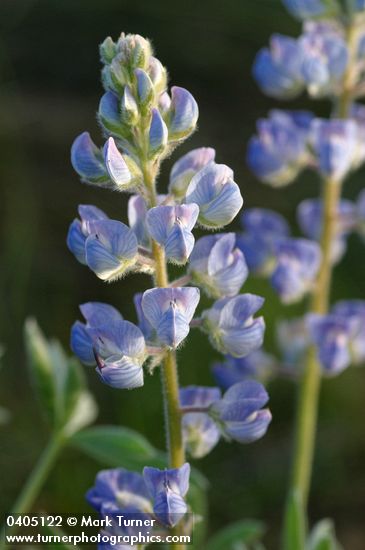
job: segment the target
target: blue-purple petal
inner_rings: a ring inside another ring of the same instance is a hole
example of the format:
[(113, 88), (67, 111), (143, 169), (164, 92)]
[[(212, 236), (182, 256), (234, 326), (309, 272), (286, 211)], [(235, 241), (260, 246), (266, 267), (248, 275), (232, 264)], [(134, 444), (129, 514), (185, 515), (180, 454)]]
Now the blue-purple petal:
[(128, 358), (116, 356), (115, 359), (113, 356), (105, 360), (101, 360), (98, 362), (97, 371), (104, 383), (112, 387), (119, 389), (132, 389), (143, 386), (144, 380), (143, 369), (140, 364), (134, 362)]
[(124, 319), (120, 313), (115, 307), (105, 303), (97, 302), (88, 302), (80, 305), (80, 310), (87, 323), (91, 327), (96, 327), (108, 324), (110, 322), (118, 321)]
[(107, 221), (93, 222), (92, 227), (92, 234), (86, 239), (86, 260), (89, 267), (96, 273), (98, 277), (104, 280), (111, 280), (120, 276), (128, 269), (133, 266), (137, 255), (138, 247), (137, 238), (132, 230), (122, 223), (114, 220), (105, 220)]
[(74, 140), (71, 150), (71, 162), (74, 169), (81, 177), (84, 180), (92, 182), (107, 181), (108, 177), (100, 150), (96, 146), (91, 139), (88, 132), (84, 132)]
[(167, 144), (168, 136), (168, 129), (158, 109), (152, 109), (152, 117), (151, 124), (149, 132), (149, 144), (150, 152), (153, 154), (160, 152), (162, 152)]
[(84, 364), (89, 365), (95, 365), (95, 360), (93, 348), (93, 344), (92, 339), (85, 325), (79, 321), (76, 321), (73, 325), (71, 329), (71, 341), (70, 345), (73, 352)]
[(210, 162), (215, 160), (215, 150), (211, 148), (203, 148), (194, 149), (179, 159), (173, 166), (170, 175), (169, 188), (169, 192), (179, 197), (183, 197), (192, 178), (196, 173)]
[(86, 264), (85, 245), (86, 238), (82, 231), (81, 222), (76, 218), (71, 224), (68, 231), (67, 238), (67, 245), (69, 249), (74, 255), (79, 262), (85, 265)]
[(183, 139), (195, 130), (199, 114), (198, 106), (193, 96), (186, 89), (175, 86), (171, 90), (171, 97), (170, 114), (168, 126), (169, 134), (169, 140), (174, 141)]
[(118, 189), (122, 189), (127, 187), (131, 184), (133, 179), (130, 171), (127, 164), (122, 155), (119, 151), (114, 140), (111, 136), (107, 141), (104, 147), (104, 157), (107, 171), (111, 179)]

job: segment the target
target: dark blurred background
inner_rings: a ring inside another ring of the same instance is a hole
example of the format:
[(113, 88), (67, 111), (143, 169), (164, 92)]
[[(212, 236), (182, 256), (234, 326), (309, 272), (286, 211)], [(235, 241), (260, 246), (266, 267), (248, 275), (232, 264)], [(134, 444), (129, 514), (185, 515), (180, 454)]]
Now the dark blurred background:
[[(11, 423), (0, 429), (1, 512), (7, 511), (41, 450), (48, 433), (32, 396), (24, 358), (22, 330), (25, 317), (34, 315), (47, 335), (58, 337), (68, 349), (69, 329), (78, 314), (78, 304), (92, 299), (116, 304), (126, 318), (134, 320), (132, 293), (149, 286), (149, 280), (140, 275), (107, 286), (72, 258), (65, 244), (66, 231), (79, 203), (97, 204), (112, 217), (125, 217), (127, 197), (81, 185), (69, 162), (69, 150), (74, 137), (87, 128), (97, 143), (102, 143), (95, 119), (101, 89), (99, 73), (98, 45), (108, 34), (115, 38), (123, 31), (151, 37), (158, 57), (169, 70), (170, 82), (190, 89), (200, 105), (199, 130), (165, 163), (161, 176), (161, 190), (166, 185), (170, 164), (191, 148), (208, 145), (217, 148), (217, 160), (233, 167), (247, 207), (256, 206), (275, 208), (290, 219), (295, 233), (295, 206), (302, 198), (316, 196), (320, 187), (312, 174), (303, 174), (296, 183), (278, 192), (257, 182), (245, 164), (246, 142), (255, 129), (255, 120), (277, 104), (261, 95), (252, 79), (251, 67), (256, 51), (265, 44), (272, 32), (298, 34), (300, 26), (288, 16), (278, 0), (208, 0), (176, 2), (165, 0), (62, 0), (1, 0), (0, 7), (0, 169), (1, 198), (0, 341), (7, 347), (0, 376), (0, 404), (11, 410)], [(252, 445), (222, 444), (198, 464), (210, 479), (210, 529), (212, 533), (232, 521), (248, 517), (265, 519), (268, 527), (265, 542), (269, 549), (278, 548), (282, 509), (287, 485), (295, 398), (295, 384), (284, 380), (270, 383), (272, 426), (264, 439)], [(365, 549), (364, 507), (365, 489), (364, 370), (350, 369), (336, 379), (326, 381), (323, 386), (313, 488), (311, 498), (311, 520), (333, 516), (339, 537), (346, 550)], [(142, 431), (156, 446), (163, 448), (164, 438), (159, 376), (149, 377), (142, 389), (127, 393), (102, 386), (91, 368), (86, 374), (100, 406), (99, 422), (123, 424)], [(35, 507), (52, 512), (89, 511), (84, 499), (85, 490), (91, 485), (100, 465), (75, 451), (66, 450), (54, 468)], [(336, 269), (333, 298), (364, 297), (365, 266), (363, 245), (357, 237), (351, 237), (346, 260)], [(209, 364), (216, 358), (204, 336), (193, 332), (188, 343), (179, 354), (181, 384), (212, 383)], [(303, 305), (283, 309), (266, 282), (250, 280), (244, 288), (266, 296), (264, 312), (267, 323), (266, 349), (275, 350), (274, 329), (276, 320), (302, 312)], [(345, 189), (346, 196), (353, 199), (363, 186), (364, 170), (351, 177)], [(318, 114), (328, 115), (329, 104), (317, 102), (313, 106)], [(309, 108), (308, 99), (302, 98), (289, 106)]]

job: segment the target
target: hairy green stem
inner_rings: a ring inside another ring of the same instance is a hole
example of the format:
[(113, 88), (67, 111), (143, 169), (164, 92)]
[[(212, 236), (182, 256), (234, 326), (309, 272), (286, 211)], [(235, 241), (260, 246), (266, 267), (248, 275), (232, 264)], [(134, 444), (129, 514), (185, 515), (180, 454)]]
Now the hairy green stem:
[[(185, 454), (182, 431), (182, 417), (180, 407), (178, 374), (175, 351), (170, 350), (166, 352), (163, 365), (161, 369), (161, 378), (163, 393), (167, 446), (169, 458), (169, 466), (172, 468), (179, 468), (185, 463)], [(164, 250), (158, 243), (152, 240), (152, 254), (155, 261), (155, 285), (158, 287), (167, 288), (169, 283), (166, 260)], [(143, 163), (143, 172), (145, 184), (149, 192), (151, 206), (155, 206), (157, 202), (155, 183), (154, 171), (147, 161)], [(184, 550), (186, 545), (174, 545), (174, 550)], [(182, 534), (179, 525), (174, 530), (175, 534)]]
[[(9, 514), (23, 514), (29, 512), (43, 485), (64, 443), (64, 438), (58, 434), (53, 434), (35, 466)], [(0, 549), (2, 550), (6, 548), (5, 533), (5, 525), (2, 529), (0, 539)], [(12, 534), (18, 530), (18, 526), (13, 526), (11, 529)]]
[[(179, 388), (177, 368), (175, 352), (170, 350), (166, 353), (163, 367), (161, 371), (161, 376), (164, 400), (165, 420), (167, 435), (167, 443), (169, 455), (169, 463), (171, 468), (178, 468), (183, 465), (185, 458), (183, 439), (182, 435), (181, 418), (179, 396)], [(153, 244), (153, 252), (156, 263), (155, 271), (156, 285), (159, 287), (168, 287), (168, 279), (164, 251), (155, 241)]]
[[(161, 375), (164, 399), (165, 421), (167, 433), (167, 443), (169, 455), (169, 463), (171, 468), (178, 468), (184, 464), (185, 456), (181, 423), (181, 416), (179, 398), (179, 388), (177, 368), (175, 352), (171, 350), (166, 352)], [(155, 282), (157, 287), (165, 288), (169, 286), (168, 274), (164, 250), (154, 240), (152, 243), (152, 252), (155, 262)], [(150, 201), (152, 207), (157, 204), (154, 178), (148, 163), (144, 163), (144, 177), (145, 183), (150, 192)]]

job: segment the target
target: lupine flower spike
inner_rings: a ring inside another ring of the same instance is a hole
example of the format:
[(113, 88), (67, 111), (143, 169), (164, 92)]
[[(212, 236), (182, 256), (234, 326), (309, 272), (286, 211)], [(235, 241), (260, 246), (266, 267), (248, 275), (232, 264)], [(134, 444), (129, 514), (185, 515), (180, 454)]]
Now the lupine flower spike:
[[(89, 302), (80, 307), (85, 322), (75, 321), (71, 331), (71, 348), (84, 364), (94, 366), (102, 381), (116, 389), (135, 389), (146, 383), (145, 371), (152, 373), (159, 367), (164, 370), (166, 425), (172, 447), (180, 440), (179, 447), (169, 449), (170, 468), (162, 469), (146, 466), (142, 475), (122, 469), (108, 470), (99, 473), (94, 487), (87, 493), (87, 501), (103, 516), (110, 514), (143, 514), (156, 520), (160, 529), (167, 529), (178, 524), (189, 509), (186, 500), (189, 487), (190, 465), (183, 460), (185, 450), (195, 458), (204, 457), (218, 442), (220, 436), (246, 443), (257, 439), (265, 433), (271, 418), (269, 411), (262, 408), (269, 398), (260, 383), (246, 381), (236, 384), (222, 398), (219, 388), (178, 387), (175, 353), (185, 342), (192, 326), (202, 328), (218, 351), (241, 358), (258, 349), (262, 344), (265, 325), (262, 317), (253, 318), (264, 302), (261, 297), (249, 294), (239, 294), (248, 276), (248, 268), (243, 251), (233, 233), (217, 233), (194, 240), (196, 226), (215, 231), (229, 224), (242, 208), (243, 200), (232, 170), (227, 165), (215, 163), (215, 149), (203, 146), (186, 154), (173, 165), (165, 194), (158, 193), (156, 180), (162, 160), (197, 128), (198, 106), (190, 92), (180, 87), (168, 88), (167, 71), (154, 55), (150, 42), (139, 35), (123, 35), (115, 42), (108, 37), (100, 47), (104, 93), (99, 103), (98, 118), (106, 141), (99, 148), (85, 131), (73, 143), (70, 161), (83, 182), (115, 191), (131, 193), (128, 203), (128, 222), (111, 219), (95, 206), (80, 205), (79, 216), (71, 223), (66, 244), (78, 261), (87, 266), (102, 281), (114, 282), (124, 276), (142, 272), (153, 276), (154, 286), (136, 294), (134, 300), (139, 326), (125, 319), (116, 307), (98, 302)], [(298, 154), (302, 165), (307, 160), (306, 133), (303, 129), (303, 136), (287, 159), (294, 167)], [(169, 282), (168, 263), (187, 266), (185, 274), (175, 281)], [(215, 302), (198, 314), (200, 292), (199, 287)], [(174, 432), (182, 436), (174, 439)], [(111, 532), (119, 532), (114, 525)]]

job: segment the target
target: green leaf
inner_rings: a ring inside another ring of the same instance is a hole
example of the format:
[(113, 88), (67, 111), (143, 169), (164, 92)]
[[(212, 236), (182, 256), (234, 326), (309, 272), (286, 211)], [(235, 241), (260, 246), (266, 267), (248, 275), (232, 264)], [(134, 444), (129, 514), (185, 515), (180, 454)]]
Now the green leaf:
[(32, 380), (34, 387), (43, 410), (51, 424), (54, 424), (58, 415), (57, 408), (57, 396), (56, 383), (51, 359), (47, 342), (34, 319), (28, 319), (25, 324), (25, 340), (27, 356)]
[(86, 429), (74, 435), (71, 439), (71, 444), (95, 459), (109, 466), (140, 470), (147, 465), (162, 468), (166, 466), (165, 454), (153, 447), (144, 436), (133, 430), (123, 427), (111, 426), (108, 425), (104, 426), (97, 426)]
[(68, 415), (68, 419), (63, 426), (62, 431), (66, 437), (70, 437), (92, 423), (97, 418), (98, 412), (98, 408), (95, 400), (90, 391), (84, 390), (79, 392), (79, 395), (71, 414)]
[(299, 493), (294, 490), (289, 497), (287, 504), (286, 511), (284, 533), (284, 546), (285, 550), (305, 550), (305, 515)]
[(43, 410), (51, 424), (56, 431), (62, 431), (64, 435), (69, 436), (91, 423), (97, 417), (97, 406), (92, 396), (87, 390), (83, 370), (76, 359), (68, 357), (58, 342), (54, 340), (47, 341), (34, 319), (27, 319), (25, 326), (25, 340), (29, 367), (34, 386)]
[(243, 520), (232, 524), (223, 529), (210, 539), (205, 547), (208, 550), (248, 550), (249, 546), (248, 545), (256, 543), (262, 536), (265, 530), (263, 523), (256, 520)]
[(332, 520), (328, 519), (323, 519), (316, 524), (313, 528), (309, 536), (306, 547), (307, 550), (341, 550), (341, 546), (339, 544), (336, 539), (334, 526)]
[(52, 365), (55, 379), (56, 390), (58, 402), (57, 404), (59, 416), (63, 425), (66, 422), (76, 406), (80, 392), (85, 388), (85, 381), (83, 371), (75, 358), (68, 358), (58, 341), (50, 340), (48, 346), (49, 357)]
[[(167, 464), (167, 458), (165, 453), (153, 447), (145, 437), (137, 432), (128, 428), (109, 425), (99, 425), (80, 431), (71, 438), (70, 443), (96, 460), (110, 467), (122, 467), (140, 472), (146, 466), (151, 466), (159, 468), (165, 468)], [(195, 485), (197, 489), (205, 490), (208, 485), (207, 478), (198, 470), (192, 467), (191, 476), (191, 482)]]

